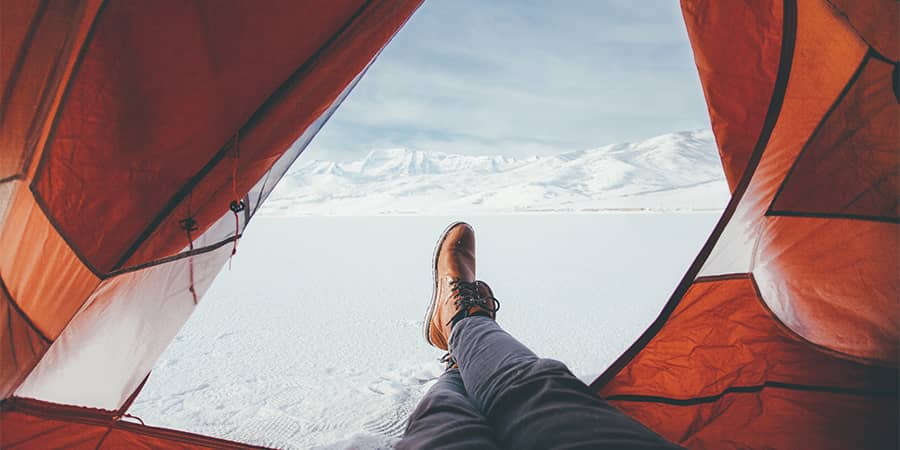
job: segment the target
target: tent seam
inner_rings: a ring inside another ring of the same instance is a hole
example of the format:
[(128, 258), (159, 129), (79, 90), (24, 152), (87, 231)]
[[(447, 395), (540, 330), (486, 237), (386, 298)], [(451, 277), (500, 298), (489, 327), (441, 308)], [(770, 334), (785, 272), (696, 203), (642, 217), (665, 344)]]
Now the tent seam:
[(47, 344), (52, 344), (55, 340), (50, 339), (31, 319), (18, 304), (10, 293), (1, 276), (0, 277), (0, 290), (15, 310), (24, 320), (35, 333)]
[(709, 403), (713, 403), (731, 394), (737, 394), (758, 393), (767, 388), (772, 388), (810, 392), (827, 393), (839, 395), (847, 395), (871, 397), (879, 397), (892, 394), (897, 394), (898, 390), (880, 390), (849, 388), (844, 388), (836, 386), (827, 386), (780, 382), (768, 380), (760, 384), (747, 386), (734, 386), (726, 388), (718, 394), (682, 399), (662, 396), (638, 394), (618, 394), (603, 398), (608, 401), (637, 402), (662, 403), (674, 406), (692, 406)]
[(878, 216), (807, 211), (798, 211), (787, 209), (776, 209), (776, 204), (787, 185), (799, 163), (834, 112), (843, 102), (848, 94), (856, 84), (871, 59), (875, 56), (873, 47), (870, 47), (862, 58), (859, 65), (821, 119), (805, 143), (782, 180), (780, 185), (766, 211), (765, 216), (821, 218), (828, 218), (858, 220), (893, 223), (900, 223), (900, 217)]

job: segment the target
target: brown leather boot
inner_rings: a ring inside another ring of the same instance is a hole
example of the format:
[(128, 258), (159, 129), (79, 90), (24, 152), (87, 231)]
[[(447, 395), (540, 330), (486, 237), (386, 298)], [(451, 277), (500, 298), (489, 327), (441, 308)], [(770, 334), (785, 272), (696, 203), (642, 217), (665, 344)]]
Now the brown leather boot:
[(466, 223), (458, 222), (449, 226), (442, 235), (436, 247), (434, 257), (434, 285), (433, 296), (425, 318), (425, 336), (428, 344), (447, 351), (451, 327), (461, 319), (474, 315), (482, 315), (494, 319), (500, 304), (494, 297), (487, 284), (475, 279), (475, 241), (474, 230)]

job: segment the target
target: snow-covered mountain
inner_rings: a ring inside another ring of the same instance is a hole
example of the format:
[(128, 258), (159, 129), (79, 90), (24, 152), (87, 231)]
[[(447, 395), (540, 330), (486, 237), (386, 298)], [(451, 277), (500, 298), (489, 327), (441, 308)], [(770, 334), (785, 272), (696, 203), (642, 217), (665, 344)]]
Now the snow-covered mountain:
[(708, 210), (721, 209), (727, 202), (728, 192), (711, 131), (702, 130), (670, 133), (639, 142), (610, 145), (594, 149), (547, 156), (516, 158), (500, 156), (469, 156), (403, 149), (374, 150), (361, 160), (341, 163), (316, 160), (304, 163), (302, 157), (281, 182), (262, 210), (267, 215), (292, 216), (296, 215), (449, 214), (509, 213), (558, 211), (563, 212)]

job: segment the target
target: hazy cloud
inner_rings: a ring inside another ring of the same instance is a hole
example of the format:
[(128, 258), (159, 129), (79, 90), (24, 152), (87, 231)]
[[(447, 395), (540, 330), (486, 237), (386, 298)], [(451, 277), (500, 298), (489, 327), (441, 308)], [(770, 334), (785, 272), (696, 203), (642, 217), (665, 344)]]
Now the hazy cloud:
[(677, 1), (632, 2), (628, 1), (493, 1), (428, 0), (394, 39), (310, 147), (308, 157), (319, 159), (354, 159), (374, 148), (401, 147), (469, 154), (545, 154), (596, 147), (608, 143), (639, 139), (671, 131), (709, 127), (707, 112)]

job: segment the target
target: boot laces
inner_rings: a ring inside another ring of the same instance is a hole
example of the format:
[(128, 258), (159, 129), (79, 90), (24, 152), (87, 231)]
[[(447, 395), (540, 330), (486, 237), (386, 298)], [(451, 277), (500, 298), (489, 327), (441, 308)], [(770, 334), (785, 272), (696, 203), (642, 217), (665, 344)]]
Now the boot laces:
[[(474, 315), (487, 315), (492, 318), (500, 308), (500, 301), (491, 295), (483, 295), (478, 288), (483, 283), (479, 281), (471, 282), (467, 282), (459, 280), (451, 280), (450, 285), (451, 291), (455, 306), (459, 308), (458, 312), (452, 317), (448, 324), (452, 326), (464, 318)], [(448, 352), (441, 358), (441, 362), (445, 364), (445, 370), (450, 370), (458, 367), (455, 358)], [(490, 293), (490, 289), (486, 288), (484, 290)], [(471, 311), (474, 307), (475, 311)]]
[(467, 282), (459, 280), (454, 280), (450, 282), (451, 293), (455, 299), (454, 304), (460, 308), (460, 312), (463, 313), (463, 317), (468, 317), (470, 308), (477, 308), (494, 315), (500, 309), (500, 302), (495, 297), (482, 295), (478, 288), (481, 283), (480, 281), (471, 282)]
[(457, 362), (455, 358), (448, 352), (440, 358), (440, 362), (444, 364), (445, 370), (446, 371), (458, 368)]

